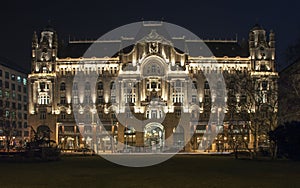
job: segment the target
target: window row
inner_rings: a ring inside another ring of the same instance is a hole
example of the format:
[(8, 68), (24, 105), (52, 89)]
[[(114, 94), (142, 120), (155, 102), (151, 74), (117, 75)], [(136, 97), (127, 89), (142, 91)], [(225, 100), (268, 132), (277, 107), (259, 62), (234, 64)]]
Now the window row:
[[(21, 85), (16, 85), (15, 83), (11, 83), (11, 84), (7, 81), (5, 81), (4, 84), (4, 88), (6, 89), (10, 89), (14, 91), (17, 89), (18, 92), (22, 92), (22, 88), (23, 88), (23, 92), (26, 93), (27, 93), (27, 87), (25, 86), (22, 87)], [(3, 83), (1, 79), (0, 82), (0, 88), (3, 88)]]
[[(13, 81), (17, 81), (18, 83), (22, 83), (24, 86), (27, 85), (27, 79), (25, 78), (20, 77), (22, 76), (17, 75), (17, 76), (14, 74), (10, 74), (9, 72), (5, 71), (4, 74), (4, 78), (7, 79), (9, 79)], [(3, 73), (1, 69), (0, 70), (0, 77), (2, 77), (3, 75)]]
[(95, 72), (97, 74), (104, 74), (105, 71), (109, 72), (111, 74), (117, 74), (118, 70), (118, 67), (109, 67), (108, 71), (105, 67), (97, 67), (97, 70), (96, 67), (87, 67), (83, 69), (78, 67), (76, 68), (69, 69), (67, 68), (60, 68), (60, 71), (61, 75), (71, 74), (70, 73), (74, 75), (78, 73), (91, 74), (89, 73)]

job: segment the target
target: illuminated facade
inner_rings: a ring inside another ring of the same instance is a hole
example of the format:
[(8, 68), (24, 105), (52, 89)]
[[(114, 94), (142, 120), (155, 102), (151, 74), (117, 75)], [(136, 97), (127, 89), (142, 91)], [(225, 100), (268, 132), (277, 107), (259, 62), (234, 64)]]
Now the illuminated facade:
[[(237, 40), (208, 40), (204, 41), (214, 55), (193, 56), (191, 46), (198, 44), (202, 50), (203, 41), (174, 36), (172, 40), (183, 46), (185, 50), (179, 50), (167, 39), (158, 32), (160, 24), (150, 25), (144, 22), (143, 27), (152, 27), (146, 35), (133, 45), (126, 45), (134, 38), (124, 37), (115, 40), (91, 41), (72, 41), (66, 46), (58, 49), (57, 34), (53, 29), (42, 30), (40, 39), (34, 33), (32, 45), (32, 71), (29, 77), (29, 124), (42, 133), (47, 133), (51, 139), (56, 140), (63, 149), (76, 149), (87, 145), (97, 152), (123, 150), (117, 143), (125, 143), (128, 150), (132, 145), (142, 151), (155, 150), (165, 150), (164, 146), (183, 147), (187, 151), (198, 149), (201, 140), (208, 141), (202, 143), (202, 148), (210, 145), (211, 150), (229, 149), (231, 139), (236, 140), (240, 135), (250, 145), (257, 136), (253, 137), (248, 127), (253, 124), (252, 119), (253, 115), (260, 113), (261, 107), (268, 104), (271, 98), (268, 94), (277, 88), (277, 73), (275, 69), (275, 46), (274, 33), (271, 31), (267, 42), (266, 31), (257, 25), (250, 31), (248, 43), (239, 44)], [(211, 87), (205, 77), (205, 73), (217, 72), (225, 75), (227, 96), (224, 100), (229, 104), (224, 107), (213, 106), (212, 102), (216, 99), (212, 94)], [(112, 56), (83, 55), (88, 48), (94, 41), (100, 50), (105, 51), (105, 46), (113, 45), (118, 46), (119, 52)], [(205, 132), (212, 132), (222, 130), (210, 144), (208, 138), (202, 138)], [(218, 121), (208, 123), (210, 115), (218, 117), (219, 112), (225, 112), (224, 122)], [(187, 126), (178, 125), (182, 114), (188, 114), (191, 120)], [(132, 125), (135, 118), (144, 122), (140, 125), (142, 131), (137, 131)], [(236, 75), (244, 75), (245, 80), (250, 79), (251, 83), (245, 81), (246, 86), (241, 86), (242, 81), (238, 81)], [(95, 87), (87, 75), (92, 73), (98, 74)], [(259, 108), (249, 102), (252, 98), (261, 101)], [(254, 87), (253, 95), (248, 96), (247, 88)], [(96, 117), (99, 117), (105, 129), (100, 126)], [(75, 77), (85, 78), (78, 83)], [(106, 130), (113, 138), (104, 135)], [(166, 144), (166, 138), (172, 138), (167, 141), (173, 143)], [(121, 122), (117, 121), (121, 117), (125, 119)], [(154, 143), (161, 147), (153, 148)]]

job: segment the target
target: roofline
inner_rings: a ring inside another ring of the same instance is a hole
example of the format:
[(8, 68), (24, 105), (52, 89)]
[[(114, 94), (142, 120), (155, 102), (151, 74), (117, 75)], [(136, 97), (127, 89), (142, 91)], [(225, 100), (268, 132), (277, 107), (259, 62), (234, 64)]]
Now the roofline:
[(20, 69), (18, 65), (14, 64), (16, 63), (4, 57), (0, 56), (0, 64), (5, 67), (21, 73), (24, 74), (28, 75), (26, 74), (29, 74), (25, 71), (27, 70), (24, 70)]

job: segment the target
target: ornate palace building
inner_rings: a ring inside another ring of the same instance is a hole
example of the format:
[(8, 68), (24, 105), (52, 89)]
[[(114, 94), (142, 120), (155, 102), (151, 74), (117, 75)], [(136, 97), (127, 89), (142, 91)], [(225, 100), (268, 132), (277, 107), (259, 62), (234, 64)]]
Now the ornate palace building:
[[(34, 32), (32, 44), (32, 71), (29, 77), (29, 123), (37, 132), (54, 140), (64, 149), (75, 149), (88, 146), (97, 152), (112, 151), (161, 151), (182, 148), (187, 151), (200, 149), (219, 150), (232, 149), (237, 142), (244, 143), (244, 148), (267, 144), (266, 132), (276, 126), (277, 100), (277, 82), (278, 76), (275, 66), (275, 36), (272, 31), (267, 35), (264, 29), (257, 25), (249, 31), (249, 41), (225, 40), (201, 40), (191, 39), (184, 36), (165, 36), (161, 29), (164, 23), (151, 24), (144, 22), (141, 29), (147, 29), (146, 35), (138, 39), (126, 36), (118, 38), (93, 41), (71, 40), (67, 45), (59, 47), (57, 34), (52, 28), (47, 28), (42, 31), (40, 37)], [(216, 80), (212, 86), (208, 78), (213, 72), (222, 75), (225, 81), (224, 87), (225, 95), (217, 94), (222, 86), (221, 80)], [(90, 51), (98, 51), (105, 52), (110, 46), (117, 46), (118, 51), (111, 55), (99, 55)], [(215, 102), (219, 98), (226, 103), (222, 106)], [(204, 52), (206, 45), (211, 53)], [(183, 121), (187, 116), (189, 121)], [(97, 75), (95, 80), (92, 75)]]

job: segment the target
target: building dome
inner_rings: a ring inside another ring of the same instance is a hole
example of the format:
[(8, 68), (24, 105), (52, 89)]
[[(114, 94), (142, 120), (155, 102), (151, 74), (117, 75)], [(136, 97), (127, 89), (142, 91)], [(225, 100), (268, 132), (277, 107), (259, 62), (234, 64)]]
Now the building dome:
[(259, 24), (255, 24), (253, 28), (252, 27), (251, 31), (258, 30), (263, 30), (263, 29)]

